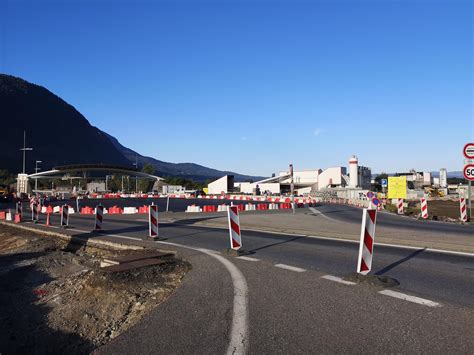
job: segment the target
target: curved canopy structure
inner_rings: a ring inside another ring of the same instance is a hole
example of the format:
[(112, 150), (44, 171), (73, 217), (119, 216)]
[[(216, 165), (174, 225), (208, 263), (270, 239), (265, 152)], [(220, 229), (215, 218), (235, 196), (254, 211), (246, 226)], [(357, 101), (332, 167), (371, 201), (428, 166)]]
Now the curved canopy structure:
[(160, 177), (143, 172), (137, 170), (132, 168), (122, 166), (101, 164), (80, 164), (78, 165), (74, 165), (58, 166), (51, 170), (32, 174), (28, 175), (28, 178), (48, 178), (62, 176), (67, 173), (82, 172), (91, 172), (102, 171), (118, 173), (136, 176), (139, 177), (148, 178), (159, 181), (164, 179)]

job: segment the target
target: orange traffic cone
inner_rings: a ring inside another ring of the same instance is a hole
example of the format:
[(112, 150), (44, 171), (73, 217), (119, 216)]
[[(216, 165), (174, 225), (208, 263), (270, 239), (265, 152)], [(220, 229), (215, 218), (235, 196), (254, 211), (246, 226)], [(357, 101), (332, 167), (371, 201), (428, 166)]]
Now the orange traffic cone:
[(47, 215), (46, 224), (44, 225), (49, 226), (50, 226), (52, 225), (50, 221), (50, 214), (48, 211)]
[(19, 214), (15, 214), (14, 221), (16, 223), (20, 223), (21, 221), (21, 215)]

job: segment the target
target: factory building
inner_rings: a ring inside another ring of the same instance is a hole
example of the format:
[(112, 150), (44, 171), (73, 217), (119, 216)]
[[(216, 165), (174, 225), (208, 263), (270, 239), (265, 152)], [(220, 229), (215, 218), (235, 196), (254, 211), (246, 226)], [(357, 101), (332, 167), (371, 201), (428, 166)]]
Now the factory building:
[[(371, 183), (371, 172), (370, 168), (358, 165), (358, 160), (356, 156), (352, 156), (349, 160), (349, 174), (348, 176), (346, 167), (330, 167), (325, 169), (297, 170), (293, 172), (293, 181), (295, 190), (295, 194), (300, 195), (308, 194), (327, 189), (345, 188), (358, 189), (370, 189)], [(256, 182), (236, 182), (234, 185), (235, 191), (247, 194), (261, 194), (265, 193), (278, 194), (285, 194), (290, 193), (291, 185), (291, 174), (287, 171), (281, 171), (275, 176)]]

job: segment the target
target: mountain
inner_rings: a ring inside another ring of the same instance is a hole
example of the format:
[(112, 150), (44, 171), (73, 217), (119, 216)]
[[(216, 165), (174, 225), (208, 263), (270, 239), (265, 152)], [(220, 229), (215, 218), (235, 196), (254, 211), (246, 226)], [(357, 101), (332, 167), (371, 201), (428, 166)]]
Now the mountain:
[(207, 179), (214, 179), (229, 174), (235, 175), (236, 180), (255, 180), (260, 178), (225, 171), (221, 171), (190, 163), (183, 163), (175, 164), (143, 156), (120, 144), (117, 139), (91, 125), (85, 117), (72, 106), (42, 86), (36, 85), (14, 76), (0, 74), (0, 115), (3, 129), (0, 141), (0, 168), (15, 173), (22, 171), (22, 158), (23, 154), (20, 150), (23, 146), (23, 132), (26, 131), (26, 146), (34, 149), (26, 153), (26, 173), (33, 173), (36, 159), (42, 161), (40, 167), (44, 171), (59, 165), (97, 163), (120, 165), (133, 167), (137, 155), (139, 168), (147, 163), (154, 165), (156, 176), (172, 176), (189, 178), (199, 181)]
[(146, 164), (151, 164), (155, 169), (158, 176), (177, 176), (191, 179), (197, 181), (203, 181), (207, 179), (213, 179), (221, 177), (225, 175), (234, 175), (235, 181), (243, 181), (252, 180), (257, 181), (265, 178), (263, 177), (244, 175), (228, 171), (221, 171), (193, 163), (171, 163), (158, 160), (151, 157), (143, 156), (129, 148), (122, 146), (116, 138), (103, 132), (110, 140), (115, 147), (128, 159), (131, 164), (134, 164), (137, 160), (138, 166), (142, 166)]

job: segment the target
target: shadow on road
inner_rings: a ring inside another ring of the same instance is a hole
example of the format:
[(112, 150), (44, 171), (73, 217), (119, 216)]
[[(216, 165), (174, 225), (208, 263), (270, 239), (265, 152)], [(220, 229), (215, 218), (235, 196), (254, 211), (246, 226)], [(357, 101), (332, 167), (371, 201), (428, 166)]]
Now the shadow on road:
[(274, 243), (270, 244), (257, 248), (252, 249), (247, 252), (253, 253), (257, 252), (257, 251), (269, 248), (275, 246), (288, 243), (297, 240), (305, 238), (306, 237), (302, 237), (298, 236), (299, 237), (296, 237), (279, 242)]
[(390, 270), (407, 261), (415, 257), (426, 250), (426, 248), (424, 248), (415, 251), (407, 256), (391, 264), (376, 272), (375, 271), (375, 275), (379, 276), (384, 274)]

